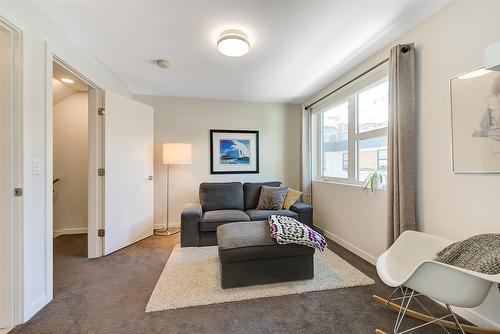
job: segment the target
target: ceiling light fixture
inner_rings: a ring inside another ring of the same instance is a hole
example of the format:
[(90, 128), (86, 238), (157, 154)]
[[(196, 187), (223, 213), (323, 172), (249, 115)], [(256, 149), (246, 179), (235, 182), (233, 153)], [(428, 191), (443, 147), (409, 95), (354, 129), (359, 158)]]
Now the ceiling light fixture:
[(246, 35), (246, 34), (241, 31), (237, 30), (227, 30), (221, 33), (217, 43), (217, 47), (220, 53), (227, 56), (232, 57), (239, 57), (244, 55), (248, 53), (250, 49), (250, 44)]
[(163, 59), (157, 59), (156, 62), (157, 66), (163, 69), (169, 68), (170, 64), (167, 60)]
[(61, 78), (60, 80), (65, 83), (69, 84), (73, 84), (74, 82), (74, 80), (67, 78)]

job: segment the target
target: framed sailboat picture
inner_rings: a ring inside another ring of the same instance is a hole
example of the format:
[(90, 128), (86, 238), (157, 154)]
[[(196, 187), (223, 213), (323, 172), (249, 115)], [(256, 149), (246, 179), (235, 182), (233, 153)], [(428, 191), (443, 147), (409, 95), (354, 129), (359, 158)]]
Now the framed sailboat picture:
[(212, 174), (240, 174), (259, 173), (259, 132), (246, 130), (210, 130), (211, 173)]

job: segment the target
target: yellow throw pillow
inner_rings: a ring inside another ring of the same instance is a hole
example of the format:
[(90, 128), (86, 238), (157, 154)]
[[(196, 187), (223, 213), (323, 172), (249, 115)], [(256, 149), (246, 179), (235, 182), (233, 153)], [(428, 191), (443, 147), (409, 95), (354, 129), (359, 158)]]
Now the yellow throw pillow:
[(283, 209), (288, 210), (294, 203), (298, 201), (303, 193), (299, 191), (289, 188), (283, 204)]

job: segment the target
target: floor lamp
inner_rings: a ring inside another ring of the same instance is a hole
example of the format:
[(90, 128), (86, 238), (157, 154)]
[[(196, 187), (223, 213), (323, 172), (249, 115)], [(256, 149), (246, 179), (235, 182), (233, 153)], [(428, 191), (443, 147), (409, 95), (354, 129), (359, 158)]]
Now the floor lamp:
[(170, 165), (183, 165), (192, 163), (192, 149), (191, 144), (179, 143), (163, 143), (163, 164), (165, 165), (166, 173), (165, 182), (166, 180), (166, 228), (157, 229), (153, 230), (156, 235), (173, 235), (180, 232), (179, 228), (173, 229), (169, 229), (169, 217), (170, 209), (169, 211), (170, 189), (169, 190), (170, 182), (169, 178), (170, 170)]

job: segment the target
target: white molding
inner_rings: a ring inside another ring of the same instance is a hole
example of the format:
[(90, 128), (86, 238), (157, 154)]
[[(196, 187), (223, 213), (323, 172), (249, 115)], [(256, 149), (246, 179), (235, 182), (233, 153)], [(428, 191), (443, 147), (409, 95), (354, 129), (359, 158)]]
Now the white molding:
[(45, 111), (45, 297), (38, 306), (37, 311), (41, 309), (53, 299), (53, 210), (53, 110), (53, 91), (52, 84), (53, 76), (52, 53), (49, 43), (45, 40), (44, 44), (45, 48), (45, 101), (46, 103), (44, 113)]
[(322, 233), (330, 239), (339, 244), (343, 247), (347, 249), (370, 263), (374, 265), (376, 264), (377, 257), (374, 256), (365, 251), (358, 247), (350, 243), (330, 232), (324, 229), (323, 227), (315, 225), (314, 227), (320, 229)]
[(25, 311), (23, 321), (22, 320), (23, 323), (29, 320), (46, 305), (52, 300), (52, 295), (50, 298), (46, 295), (42, 295), (32, 303), (29, 307), (25, 307)]
[(1, 328), (0, 330), (0, 334), (5, 334), (11, 331), (13, 329), (11, 328)]
[(472, 309), (468, 309), (453, 307), (454, 312), (461, 316), (461, 317), (474, 324), (480, 327), (491, 328), (495, 329), (500, 327), (500, 324), (494, 322), (487, 318), (486, 318), (474, 310)]
[[(473, 309), (460, 308), (452, 306), (453, 311), (460, 316), (476, 326), (495, 329), (500, 327), (500, 324), (496, 323), (485, 317), (480, 314)], [(445, 304), (433, 299), (437, 303), (443, 307), (447, 307)]]
[(62, 235), (77, 234), (86, 234), (88, 233), (88, 229), (86, 228), (69, 228), (65, 229), (53, 230), (53, 238), (55, 238)]
[[(166, 228), (166, 224), (164, 223), (156, 223), (154, 224), (153, 225), (153, 229), (162, 228)], [(172, 222), (174, 223), (169, 223), (169, 226), (173, 228), (180, 228), (181, 225), (180, 222)]]

